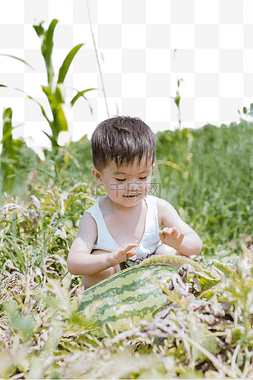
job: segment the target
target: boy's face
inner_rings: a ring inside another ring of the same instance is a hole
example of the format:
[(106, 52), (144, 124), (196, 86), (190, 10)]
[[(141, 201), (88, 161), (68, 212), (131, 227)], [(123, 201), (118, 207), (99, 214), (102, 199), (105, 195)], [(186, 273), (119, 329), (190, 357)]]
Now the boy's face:
[(92, 169), (92, 173), (95, 179), (98, 184), (103, 184), (107, 194), (113, 202), (126, 207), (133, 207), (143, 199), (149, 191), (151, 184), (151, 179), (152, 171), (155, 165), (153, 164), (151, 159), (146, 162), (146, 157), (142, 157), (141, 162), (136, 159), (133, 164), (124, 164), (117, 168), (116, 163), (112, 160), (108, 166), (100, 172), (96, 169)]

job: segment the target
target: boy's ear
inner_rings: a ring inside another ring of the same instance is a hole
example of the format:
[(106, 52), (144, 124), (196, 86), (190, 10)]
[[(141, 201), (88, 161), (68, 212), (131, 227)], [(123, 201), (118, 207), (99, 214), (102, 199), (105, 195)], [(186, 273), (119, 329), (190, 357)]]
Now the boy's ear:
[(100, 172), (95, 168), (91, 169), (91, 172), (94, 178), (94, 179), (98, 185), (103, 184), (102, 176)]
[(152, 167), (152, 171), (154, 169), (155, 165), (155, 163), (153, 163)]

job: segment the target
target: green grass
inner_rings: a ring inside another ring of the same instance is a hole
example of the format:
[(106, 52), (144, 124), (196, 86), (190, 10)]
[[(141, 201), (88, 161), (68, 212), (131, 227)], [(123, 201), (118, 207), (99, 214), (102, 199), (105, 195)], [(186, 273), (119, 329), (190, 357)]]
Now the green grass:
[[(238, 124), (223, 125), (219, 128), (209, 124), (197, 130), (181, 129), (180, 102), (181, 97), (178, 90), (174, 99), (179, 112), (179, 129), (157, 133), (157, 164), (152, 180), (161, 184), (161, 196), (173, 204), (183, 219), (198, 232), (204, 243), (203, 252), (195, 259), (220, 279), (219, 284), (199, 294), (197, 277), (190, 272), (186, 285), (192, 290), (185, 296), (180, 295), (179, 276), (173, 279), (173, 293), (162, 282), (160, 286), (168, 296), (167, 308), (171, 300), (169, 318), (148, 323), (144, 321), (142, 328), (133, 327), (119, 335), (108, 323), (103, 326), (98, 339), (96, 330), (92, 330), (94, 314), (98, 311), (99, 305), (95, 303), (88, 305), (82, 316), (77, 312), (82, 294), (81, 277), (68, 274), (66, 261), (69, 250), (77, 232), (78, 223), (85, 210), (95, 202), (98, 195), (104, 192), (94, 184), (90, 170), (93, 166), (90, 141), (85, 136), (80, 140), (61, 147), (58, 142), (60, 133), (69, 130), (62, 106), (65, 102), (63, 88), (64, 81), (72, 61), (83, 44), (76, 45), (69, 53), (59, 69), (57, 83), (53, 85), (54, 71), (52, 60), (54, 30), (58, 22), (55, 18), (46, 30), (41, 23), (33, 27), (41, 41), (41, 52), (46, 65), (47, 83), (42, 89), (49, 102), (53, 117), (51, 121), (40, 103), (28, 94), (28, 98), (36, 102), (50, 127), (52, 150), (43, 150), (47, 160), (43, 161), (21, 140), (14, 140), (12, 136), (12, 109), (4, 109), (3, 122), (2, 150), (0, 160), (0, 377), (29, 379), (34, 378), (162, 378), (253, 378), (253, 332), (252, 328), (253, 272), (252, 246), (253, 204), (253, 123), (242, 121)], [(87, 100), (86, 95), (92, 88), (77, 92), (70, 104), (71, 108), (80, 97)], [(10, 56), (28, 65), (18, 57)], [(244, 107), (243, 114), (248, 112)]]
[(216, 247), (223, 245), (227, 246), (231, 240), (238, 242), (243, 234), (250, 234), (252, 230), (253, 212), (253, 152), (252, 148), (253, 134), (253, 124), (242, 121), (239, 125), (231, 124), (229, 126), (223, 125), (219, 128), (211, 125), (207, 125), (197, 130), (181, 130), (161, 132), (157, 134), (157, 160), (159, 168), (159, 173), (162, 184), (162, 197), (171, 202), (181, 214), (200, 234), (204, 240), (206, 249), (205, 253), (214, 253)]
[[(1, 227), (0, 250), (0, 349), (0, 373), (2, 378), (50, 378), (189, 378), (216, 377), (221, 374), (230, 378), (251, 378), (253, 365), (253, 332), (252, 328), (253, 270), (252, 251), (243, 246), (241, 255), (231, 268), (217, 261), (204, 267), (219, 279), (218, 283), (209, 276), (199, 277), (190, 272), (187, 276), (187, 285), (193, 287), (188, 297), (182, 296), (179, 284), (172, 292), (166, 287), (167, 283), (157, 283), (169, 297), (165, 305), (172, 308), (168, 318), (149, 322), (143, 321), (142, 327), (129, 326), (128, 330), (119, 333), (109, 324), (105, 324), (102, 329), (94, 330), (94, 314), (98, 312), (100, 302), (89, 304), (80, 316), (78, 309), (82, 295), (81, 276), (72, 276), (67, 272), (66, 259), (71, 244), (76, 234), (75, 220), (95, 201), (90, 197), (89, 189), (83, 184), (64, 192), (60, 188), (49, 189), (39, 186), (35, 188), (38, 199), (33, 198), (31, 202), (16, 201), (15, 211), (6, 205), (13, 204), (14, 199), (7, 197), (4, 218), (0, 218)], [(194, 284), (202, 284), (202, 280), (204, 285), (212, 280), (214, 284), (201, 294), (198, 288), (194, 291)], [(172, 279), (174, 286), (179, 283), (177, 278)], [(73, 208), (79, 198), (79, 209)]]
[[(25, 186), (28, 192), (19, 199), (6, 195), (0, 219), (0, 373), (3, 378), (129, 378), (205, 378), (221, 376), (231, 378), (251, 378), (253, 374), (253, 358), (252, 301), (253, 297), (252, 224), (253, 219), (252, 182), (253, 155), (252, 151), (253, 125), (245, 122), (217, 128), (209, 125), (197, 130), (186, 130), (166, 131), (157, 134), (157, 168), (153, 180), (161, 182), (162, 196), (173, 204), (184, 220), (197, 230), (204, 243), (203, 253), (196, 258), (206, 269), (219, 274), (220, 282), (199, 296), (194, 291), (188, 300), (174, 290), (172, 295), (162, 283), (161, 288), (168, 293), (168, 304), (172, 298), (177, 305), (172, 307), (168, 320), (145, 322), (141, 330), (134, 327), (119, 335), (110, 325), (104, 325), (98, 338), (92, 328), (93, 316), (98, 310), (99, 304), (90, 304), (81, 316), (77, 311), (82, 295), (81, 276), (71, 276), (67, 270), (66, 260), (71, 245), (76, 235), (79, 221), (85, 210), (95, 202), (97, 195), (102, 193), (91, 180), (90, 170), (92, 166), (90, 142), (86, 139), (52, 151), (45, 150), (46, 161), (37, 161), (33, 171), (33, 179)], [(16, 167), (13, 172), (17, 181), (27, 168)], [(197, 281), (191, 273), (187, 283), (194, 287)], [(199, 305), (205, 309), (192, 310)], [(20, 149), (20, 162), (23, 157)]]
[[(253, 212), (253, 152), (252, 148), (253, 134), (253, 124), (241, 120), (240, 124), (223, 125), (219, 128), (211, 125), (207, 125), (197, 130), (191, 130), (187, 129), (161, 132), (157, 133), (157, 163), (152, 181), (161, 182), (161, 197), (169, 201), (178, 211), (183, 219), (198, 232), (204, 243), (203, 255), (228, 255), (232, 246), (233, 252), (239, 253), (241, 245), (241, 239), (252, 232)], [(33, 169), (32, 178), (26, 187), (30, 194), (35, 194), (34, 185), (42, 185), (49, 188), (55, 185), (62, 191), (66, 191), (77, 183), (87, 182), (95, 195), (97, 190), (90, 171), (93, 166), (90, 141), (85, 137), (79, 141), (71, 143), (57, 150), (44, 150), (46, 160), (35, 165), (25, 165), (24, 170), (19, 166), (11, 173), (16, 184), (28, 178), (29, 169)], [(21, 199), (25, 199), (24, 186), (20, 187), (23, 193), (17, 191), (19, 187), (15, 186), (14, 196), (20, 195)], [(26, 151), (19, 150), (19, 162), (24, 162)], [(77, 217), (81, 217), (78, 212)]]

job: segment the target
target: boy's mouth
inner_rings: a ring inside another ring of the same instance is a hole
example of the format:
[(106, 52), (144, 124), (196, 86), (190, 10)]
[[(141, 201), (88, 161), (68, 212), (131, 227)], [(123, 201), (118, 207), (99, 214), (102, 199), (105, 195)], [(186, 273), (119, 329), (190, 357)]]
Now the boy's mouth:
[(136, 194), (125, 195), (124, 197), (129, 198), (133, 198), (138, 197), (140, 193)]

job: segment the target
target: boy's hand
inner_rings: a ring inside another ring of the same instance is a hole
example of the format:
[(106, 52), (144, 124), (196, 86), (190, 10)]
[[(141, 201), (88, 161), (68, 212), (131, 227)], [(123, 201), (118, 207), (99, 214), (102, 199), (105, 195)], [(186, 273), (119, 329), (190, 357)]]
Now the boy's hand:
[(132, 249), (138, 246), (138, 241), (136, 241), (134, 242), (129, 244), (123, 245), (125, 246), (120, 247), (109, 254), (108, 255), (108, 263), (109, 267), (113, 267), (123, 262), (136, 254), (136, 250)]
[(179, 250), (178, 249), (182, 243), (184, 236), (184, 234), (183, 233), (179, 233), (177, 229), (175, 227), (171, 228), (166, 227), (159, 233), (161, 241), (165, 244), (177, 250)]

